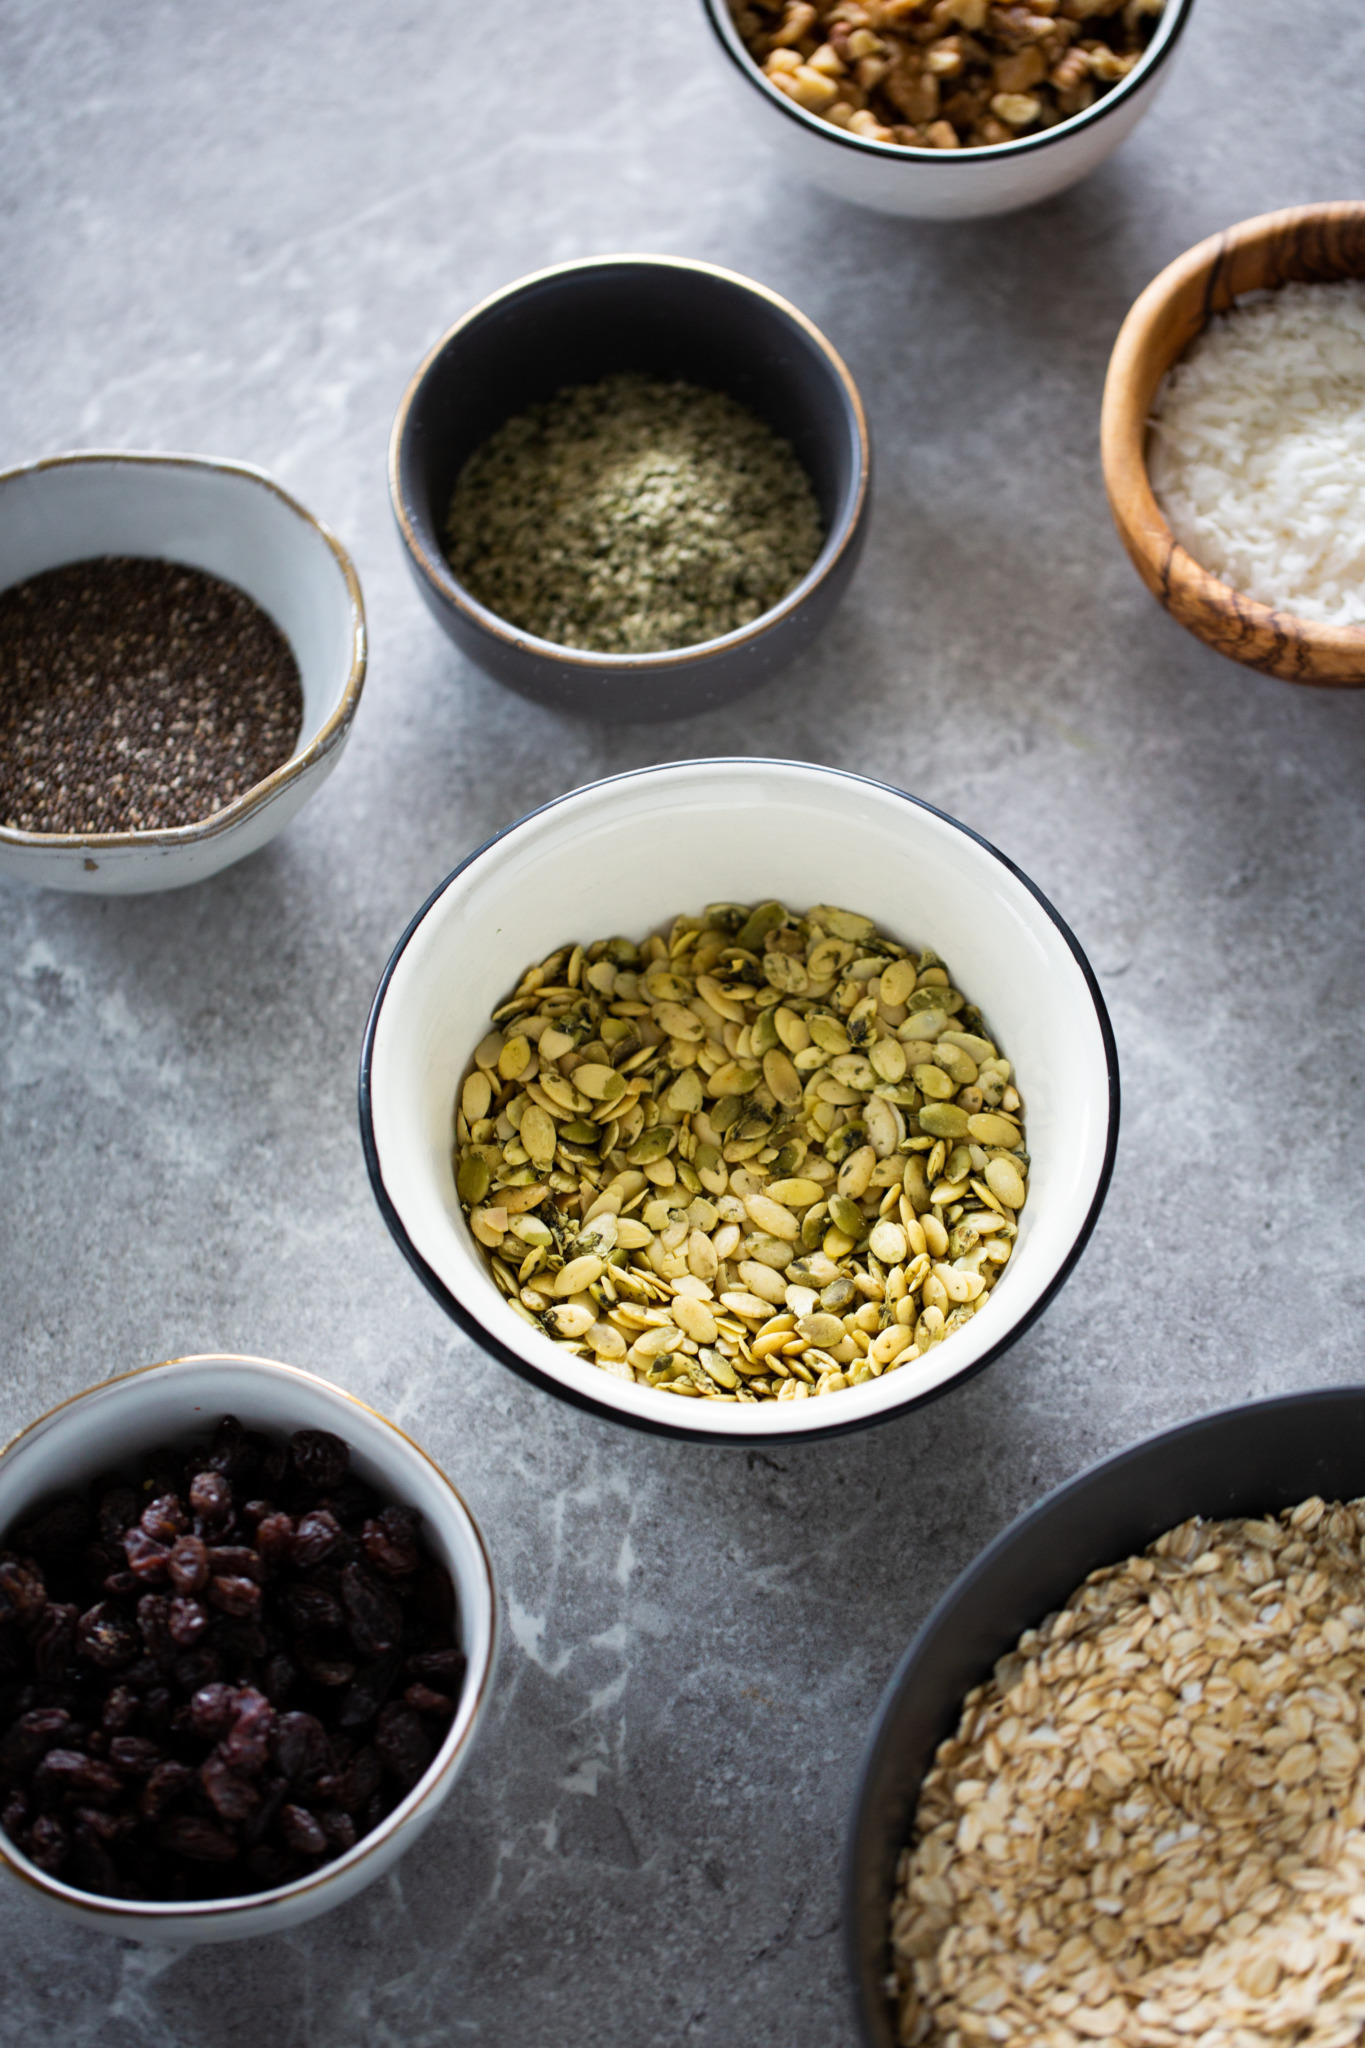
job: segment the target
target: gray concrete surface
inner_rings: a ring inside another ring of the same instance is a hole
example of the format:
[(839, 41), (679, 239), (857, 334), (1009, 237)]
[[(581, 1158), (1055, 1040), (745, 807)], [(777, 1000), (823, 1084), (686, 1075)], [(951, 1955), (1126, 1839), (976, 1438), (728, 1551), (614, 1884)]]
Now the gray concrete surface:
[[(736, 126), (695, 0), (539, 0), (517, 11), (463, 0), (242, 0), (216, 11), (173, 0), (5, 0), (0, 29), (0, 461), (81, 445), (195, 449), (263, 463), (336, 527), (355, 553), (371, 613), (373, 667), (350, 753), (323, 795), (273, 847), (207, 885), (162, 900), (76, 901), (0, 886), (0, 1425), (6, 1431), (99, 1376), (180, 1351), (245, 1348), (330, 1374), (414, 1428), (466, 1489), (501, 1565), (508, 1632), (496, 1704), (470, 1769), (436, 1825), (390, 1881), (291, 1938), (169, 1959), (50, 1924), (24, 1897), (0, 1898), (0, 2041), (63, 2048), (416, 2048), (469, 2042), (521, 2048), (830, 2048), (852, 2037), (837, 1931), (839, 1853), (864, 1732), (885, 1678), (929, 1603), (1008, 1518), (1089, 1460), (1161, 1426), (1248, 1395), (1360, 1378), (1365, 702), (1261, 679), (1205, 653), (1146, 598), (1110, 529), (1097, 467), (1097, 409), (1108, 348), (1127, 305), (1158, 268), (1202, 234), (1271, 206), (1358, 193), (1365, 24), (1348, 0), (1200, 0), (1166, 97), (1118, 157), (1077, 190), (1015, 220), (935, 230), (876, 219), (792, 187)], [(408, 915), (467, 848), (557, 790), (651, 759), (728, 750), (802, 755), (902, 782), (991, 836), (1055, 898), (1099, 969), (1121, 1046), (1126, 1106), (1116, 1179), (1090, 1251), (1044, 1321), (985, 1377), (898, 1425), (833, 1445), (745, 1456), (639, 1439), (551, 1404), (460, 1340), (406, 1270), (369, 1198), (355, 1126), (356, 1053), (371, 991)], [(484, 292), (545, 261), (624, 247), (702, 255), (755, 275), (798, 301), (844, 350), (866, 396), (881, 464), (870, 550), (845, 608), (803, 665), (726, 716), (657, 731), (600, 730), (527, 707), (459, 663), (410, 588), (385, 503), (385, 436), (406, 377), (434, 336)]]

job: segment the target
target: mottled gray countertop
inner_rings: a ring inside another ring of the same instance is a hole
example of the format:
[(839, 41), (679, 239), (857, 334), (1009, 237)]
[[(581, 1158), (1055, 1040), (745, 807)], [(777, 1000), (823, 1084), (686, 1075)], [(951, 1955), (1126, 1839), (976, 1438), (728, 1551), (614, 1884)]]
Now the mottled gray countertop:
[[(268, 850), (207, 884), (167, 897), (84, 901), (0, 886), (0, 1430), (106, 1374), (183, 1351), (245, 1349), (331, 1375), (409, 1426), (451, 1470), (483, 1523), (501, 1574), (507, 1631), (495, 1704), (467, 1773), (422, 1843), (374, 1890), (289, 1938), (171, 1958), (63, 1928), (8, 1891), (0, 1901), (0, 2041), (63, 2048), (423, 2048), (435, 2043), (834, 2048), (852, 2035), (838, 1935), (840, 1851), (863, 1737), (882, 1685), (929, 1603), (1012, 1515), (1089, 1461), (1154, 1429), (1244, 1396), (1361, 1377), (1365, 700), (1289, 687), (1221, 662), (1170, 623), (1141, 589), (1110, 527), (1097, 466), (1097, 410), (1108, 349), (1127, 305), (1158, 268), (1203, 234), (1275, 205), (1359, 194), (1365, 21), (1350, 0), (1199, 0), (1164, 98), (1115, 159), (1069, 195), (1002, 222), (934, 229), (867, 216), (793, 187), (740, 130), (696, 0), (275, 1), (9, 0), (0, 13), (0, 463), (79, 445), (190, 449), (264, 464), (336, 528), (355, 554), (369, 607), (373, 661), (350, 751), (321, 796)], [(468, 848), (558, 790), (654, 759), (724, 751), (801, 755), (900, 782), (988, 834), (1051, 895), (1096, 963), (1118, 1034), (1126, 1105), (1116, 1175), (1094, 1240), (1060, 1299), (1012, 1353), (968, 1387), (873, 1434), (773, 1453), (690, 1448), (616, 1430), (538, 1395), (458, 1337), (390, 1243), (366, 1185), (353, 1104), (361, 1029), (380, 970), (412, 911)], [(878, 451), (878, 495), (866, 559), (839, 618), (796, 669), (726, 715), (664, 729), (608, 730), (540, 712), (463, 666), (417, 601), (385, 502), (385, 438), (407, 376), (436, 334), (484, 293), (545, 262), (625, 247), (714, 258), (787, 293), (831, 335), (863, 387)]]

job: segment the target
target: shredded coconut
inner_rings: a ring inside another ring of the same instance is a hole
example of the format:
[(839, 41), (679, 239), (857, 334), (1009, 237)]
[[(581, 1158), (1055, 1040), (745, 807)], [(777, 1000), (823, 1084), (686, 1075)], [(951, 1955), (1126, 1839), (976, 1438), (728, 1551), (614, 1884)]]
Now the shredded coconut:
[(1322, 624), (1365, 624), (1365, 280), (1326, 284), (1290, 283), (1272, 293), (1250, 295), (1213, 319), (1165, 379), (1154, 407), (1148, 465), (1153, 488), (1172, 531), (1194, 559), (1225, 583), (1260, 602)]

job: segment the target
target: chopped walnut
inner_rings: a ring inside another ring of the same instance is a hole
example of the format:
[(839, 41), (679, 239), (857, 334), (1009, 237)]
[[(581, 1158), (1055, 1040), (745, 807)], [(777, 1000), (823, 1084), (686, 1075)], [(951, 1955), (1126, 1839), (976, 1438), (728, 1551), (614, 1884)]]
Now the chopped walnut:
[(1146, 47), (1166, 0), (829, 0), (729, 0), (736, 28), (771, 86), (809, 113), (864, 139), (923, 149), (989, 148), (1046, 129), (1085, 109), (1132, 71)]

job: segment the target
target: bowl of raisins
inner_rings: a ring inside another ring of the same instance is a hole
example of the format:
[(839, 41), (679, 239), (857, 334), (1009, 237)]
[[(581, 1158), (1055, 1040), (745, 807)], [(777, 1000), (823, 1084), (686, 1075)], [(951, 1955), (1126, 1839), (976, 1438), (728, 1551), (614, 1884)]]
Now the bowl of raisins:
[(213, 1355), (155, 1365), (88, 1389), (29, 1426), (0, 1451), (0, 1865), (69, 1917), (129, 1939), (187, 1944), (280, 1932), (339, 1904), (386, 1871), (427, 1825), (464, 1766), (489, 1695), (496, 1644), (496, 1604), (489, 1556), (474, 1518), (442, 1471), (394, 1425), (329, 1383), (271, 1360)]

